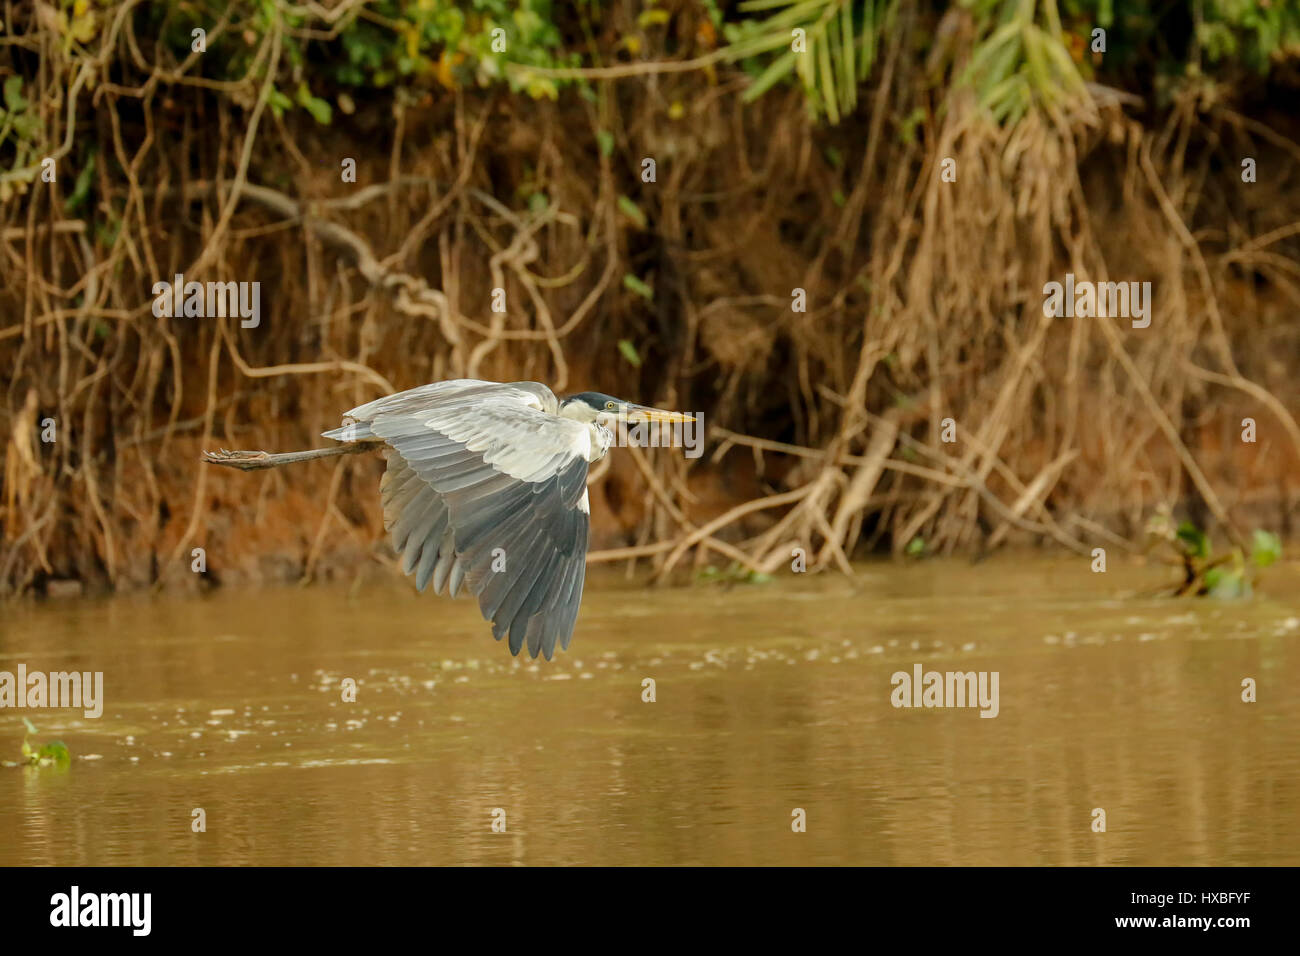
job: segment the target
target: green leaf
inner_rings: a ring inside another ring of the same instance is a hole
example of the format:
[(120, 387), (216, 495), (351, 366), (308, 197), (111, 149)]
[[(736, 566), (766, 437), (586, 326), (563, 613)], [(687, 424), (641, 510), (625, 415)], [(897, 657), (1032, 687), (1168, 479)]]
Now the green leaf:
[[(856, 6), (853, 0), (755, 0), (739, 5), (748, 14), (771, 13), (761, 19), (728, 25), (726, 56), (733, 62), (772, 55), (743, 95), (744, 102), (750, 102), (793, 74), (798, 76), (813, 115), (822, 114), (832, 125), (855, 108), (859, 84), (869, 76), (875, 53), (877, 34), (883, 27), (883, 18), (878, 19), (877, 0), (865, 0), (861, 26), (855, 24)], [(793, 30), (801, 30), (807, 45), (804, 55), (793, 52)], [(897, 0), (883, 0), (882, 10), (897, 7)], [(753, 75), (760, 65), (746, 63), (746, 71)]]
[(278, 118), (282, 118), (285, 112), (293, 107), (293, 101), (288, 96), (273, 87), (270, 91), (267, 102), (271, 107), (273, 114)]
[(992, 81), (1002, 79), (1009, 70), (1010, 63), (1018, 49), (1017, 39), (1021, 28), (1016, 22), (1004, 26), (997, 31), (977, 49), (963, 73), (963, 80), (972, 79), (987, 70)]
[(28, 718), (24, 717), (23, 716), (22, 721), (28, 733), (34, 734), (39, 733), (37, 729)]
[(596, 137), (600, 153), (604, 157), (608, 157), (612, 154), (614, 146), (614, 137), (610, 132), (603, 130), (596, 130)]
[(66, 212), (73, 213), (85, 202), (90, 193), (96, 162), (95, 154), (93, 151), (88, 155), (86, 163), (79, 173), (74, 185), (72, 192), (65, 201), (64, 207)]
[(632, 365), (637, 368), (641, 367), (642, 361), (635, 346), (630, 340), (623, 339), (618, 341), (618, 348), (621, 355)]
[(1210, 541), (1206, 533), (1188, 521), (1184, 521), (1179, 526), (1176, 533), (1177, 539), (1184, 544), (1191, 557), (1204, 559), (1208, 557), (1210, 552)]
[(839, 29), (842, 46), (842, 54), (839, 59), (839, 87), (845, 98), (845, 111), (849, 110), (856, 99), (856, 70), (854, 60), (854, 36), (852, 16), (852, 3), (846, 3), (841, 9), (841, 21)]
[(728, 58), (734, 61), (748, 58), (778, 48), (785, 47), (792, 52), (792, 37), (789, 30), (785, 30), (784, 34), (779, 32), (772, 35), (762, 35), (734, 43), (727, 48)]
[(96, 14), (94, 10), (87, 8), (85, 12), (72, 18), (69, 28), (69, 33), (78, 43), (87, 44), (96, 34)]
[(22, 94), (23, 81), (21, 76), (14, 75), (7, 78), (3, 87), (3, 97), (5, 105), (10, 111), (19, 112), (25, 109), (28, 104)]
[(297, 92), (297, 102), (321, 125), (329, 125), (332, 121), (332, 106), (325, 100), (312, 95), (304, 80), (299, 86)]
[(918, 535), (911, 540), (906, 547), (905, 552), (909, 557), (917, 557), (921, 556), (925, 553), (926, 545), (924, 539)]
[[(831, 50), (834, 44), (832, 38), (828, 35), (819, 35), (816, 42), (818, 64), (823, 102), (829, 120), (833, 125), (838, 123), (840, 118), (839, 104), (835, 84), (834, 73), (831, 62)], [(831, 21), (832, 26), (836, 21)]]
[(653, 301), (653, 289), (646, 283), (637, 277), (629, 273), (624, 275), (623, 282), (625, 288), (643, 297), (648, 301)]
[(60, 765), (69, 763), (72, 759), (69, 750), (62, 741), (52, 741), (42, 746), (38, 754), (38, 760), (49, 760)]
[(638, 26), (642, 29), (655, 25), (664, 25), (668, 23), (670, 19), (670, 14), (667, 10), (657, 9), (650, 9), (642, 12), (638, 17)]
[(533, 99), (539, 99), (548, 98), (552, 100), (558, 100), (558, 88), (552, 79), (533, 76), (526, 85), (525, 92)]
[[(794, 4), (796, 0), (746, 0), (738, 5), (741, 12), (750, 13), (771, 9), (784, 6), (788, 7)], [(805, 6), (811, 6), (815, 7), (819, 4), (815, 1), (806, 3)]]
[(875, 60), (877, 28), (875, 10), (875, 0), (866, 0), (864, 7), (864, 22), (862, 34), (863, 38), (863, 55), (859, 63), (858, 81), (866, 81), (869, 77)]
[(645, 229), (647, 225), (647, 220), (644, 214), (640, 209), (631, 199), (624, 195), (619, 195), (617, 202), (618, 208), (626, 215), (635, 222), (639, 228)]
[(764, 94), (775, 84), (786, 77), (793, 71), (797, 54), (790, 50), (772, 62), (754, 82), (742, 94), (742, 102), (751, 102)]
[(1233, 599), (1246, 596), (1248, 589), (1242, 569), (1220, 566), (1210, 569), (1205, 576), (1205, 582), (1209, 596), (1217, 598)]
[(1252, 540), (1251, 560), (1256, 566), (1262, 568), (1267, 567), (1280, 559), (1282, 550), (1280, 537), (1275, 534), (1257, 528), (1253, 533)]
[(922, 107), (916, 107), (903, 119), (900, 130), (900, 138), (903, 143), (910, 145), (916, 141), (916, 128), (924, 121), (926, 114)]
[(719, 572), (716, 566), (710, 565), (697, 572), (697, 580), (704, 582), (716, 581), (719, 577)]

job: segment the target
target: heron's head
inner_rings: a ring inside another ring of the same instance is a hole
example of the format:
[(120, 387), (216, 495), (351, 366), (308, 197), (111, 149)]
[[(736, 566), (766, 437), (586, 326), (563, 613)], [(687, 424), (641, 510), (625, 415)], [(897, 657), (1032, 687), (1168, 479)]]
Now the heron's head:
[(559, 412), (561, 416), (588, 423), (596, 423), (609, 428), (621, 419), (632, 423), (640, 421), (673, 423), (694, 421), (693, 417), (682, 413), (636, 404), (600, 392), (584, 392), (565, 398), (560, 405)]

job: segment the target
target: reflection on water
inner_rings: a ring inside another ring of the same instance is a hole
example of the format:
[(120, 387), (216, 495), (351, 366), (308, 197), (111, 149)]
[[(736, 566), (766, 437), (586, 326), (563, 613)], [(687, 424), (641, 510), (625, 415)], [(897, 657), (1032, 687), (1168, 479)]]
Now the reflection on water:
[[(221, 592), (202, 598), (132, 598), (4, 607), (0, 627), (0, 670), (103, 670), (107, 698), (102, 719), (88, 721), (76, 710), (0, 711), (0, 760), (18, 759), (24, 714), (76, 755), (70, 769), (0, 767), (0, 864), (1148, 864), (1300, 864), (1300, 696), (1300, 566), (1270, 569), (1267, 594), (1245, 604), (1135, 597), (1160, 578), (1158, 572), (1090, 574), (1087, 561), (1004, 558), (973, 566), (958, 562), (862, 566), (857, 587), (837, 576), (795, 577), (756, 587), (641, 590), (594, 568), (572, 648), (551, 664), (515, 661), (494, 641), (471, 603), (416, 595), (401, 585)], [(918, 663), (928, 670), (999, 671), (1000, 714), (983, 720), (974, 709), (894, 709), (890, 675)], [(1240, 702), (1244, 677), (1258, 680), (1258, 704)], [(340, 680), (357, 680), (357, 703), (341, 702)], [(1107, 833), (1090, 831), (1094, 807), (1107, 811)], [(191, 832), (192, 809), (206, 810), (207, 832)], [(807, 833), (790, 831), (795, 807), (807, 812)], [(507, 833), (491, 832), (493, 808), (506, 811)], [(641, 701), (646, 677), (656, 680), (656, 703)]]

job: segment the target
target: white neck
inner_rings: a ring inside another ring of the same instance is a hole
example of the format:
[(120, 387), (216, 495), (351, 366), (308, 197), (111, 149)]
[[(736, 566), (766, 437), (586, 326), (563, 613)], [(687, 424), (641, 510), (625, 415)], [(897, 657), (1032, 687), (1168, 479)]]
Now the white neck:
[(588, 423), (590, 434), (590, 454), (587, 458), (588, 462), (597, 462), (605, 456), (613, 442), (614, 434), (600, 423)]

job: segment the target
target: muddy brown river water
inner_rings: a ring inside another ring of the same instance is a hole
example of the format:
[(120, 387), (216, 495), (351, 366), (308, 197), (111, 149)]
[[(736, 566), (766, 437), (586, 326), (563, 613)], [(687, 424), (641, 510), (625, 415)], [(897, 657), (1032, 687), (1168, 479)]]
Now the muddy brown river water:
[[(402, 583), (213, 592), (205, 597), (136, 596), (0, 606), (0, 671), (103, 671), (105, 703), (98, 720), (71, 709), (0, 709), (0, 762), (18, 760), (27, 716), (44, 739), (62, 738), (74, 757), (67, 767), (0, 766), (0, 865), (485, 864), (1300, 864), (1300, 565), (1270, 568), (1260, 594), (1244, 603), (1140, 596), (1168, 573), (1147, 567), (1090, 574), (1087, 560), (1016, 555), (972, 565), (958, 561), (860, 565), (857, 584), (837, 576), (786, 576), (766, 585), (645, 589), (594, 567), (571, 650), (551, 663), (513, 660), (491, 637), (472, 603), (417, 595)], [(921, 671), (998, 672), (998, 716), (983, 719), (978, 708), (894, 708), (891, 674)], [(1242, 702), (1244, 678), (1257, 681), (1257, 703)], [(356, 680), (357, 701), (342, 701), (342, 679)], [(1106, 832), (1093, 832), (1094, 808), (1105, 810)], [(194, 809), (205, 811), (206, 832), (192, 832)], [(806, 815), (806, 833), (791, 830), (796, 807)], [(645, 678), (654, 679), (655, 702), (643, 702)]]

